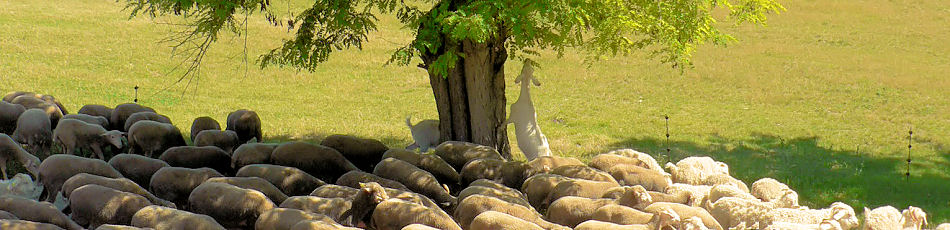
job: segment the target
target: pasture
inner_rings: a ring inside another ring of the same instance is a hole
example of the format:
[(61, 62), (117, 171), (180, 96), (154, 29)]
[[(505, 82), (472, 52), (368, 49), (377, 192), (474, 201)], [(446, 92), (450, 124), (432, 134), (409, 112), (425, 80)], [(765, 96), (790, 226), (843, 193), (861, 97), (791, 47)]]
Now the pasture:
[[(570, 52), (562, 58), (546, 52), (538, 59), (541, 88), (532, 88), (538, 120), (556, 155), (585, 158), (619, 148), (633, 148), (652, 154), (664, 162), (668, 145), (674, 160), (691, 155), (707, 155), (729, 164), (733, 175), (749, 184), (761, 177), (775, 177), (799, 192), (804, 205), (823, 208), (834, 201), (843, 201), (857, 208), (891, 205), (902, 209), (911, 204), (926, 210), (933, 224), (950, 221), (950, 132), (950, 56), (950, 1), (831, 1), (789, 0), (781, 2), (789, 11), (771, 16), (767, 27), (722, 25), (740, 41), (727, 47), (701, 46), (693, 56), (694, 67), (683, 72), (642, 55), (614, 58), (584, 65), (584, 56)], [(85, 104), (114, 105), (133, 101), (133, 86), (139, 86), (138, 101), (168, 116), (180, 128), (186, 131), (195, 117), (211, 116), (222, 122), (229, 111), (243, 108), (259, 111), (266, 141), (305, 140), (316, 142), (330, 134), (347, 134), (378, 139), (390, 147), (404, 147), (412, 142), (403, 120), (411, 114), (414, 121), (438, 117), (425, 71), (413, 66), (384, 66), (393, 49), (408, 43), (410, 34), (389, 17), (381, 17), (380, 28), (361, 49), (338, 52), (315, 73), (273, 67), (261, 70), (254, 63), (256, 56), (278, 45), (287, 29), (269, 26), (260, 15), (250, 17), (247, 37), (223, 36), (206, 57), (199, 78), (174, 84), (181, 72), (171, 71), (182, 61), (162, 39), (177, 28), (175, 19), (138, 17), (130, 19), (122, 4), (110, 1), (66, 0), (62, 1), (0, 1), (0, 92), (19, 90), (55, 95), (73, 113)], [(513, 60), (507, 64), (509, 105), (518, 97), (518, 87), (512, 83), (522, 64)], [(909, 180), (903, 176), (907, 168), (908, 132), (913, 130)], [(669, 115), (670, 140), (665, 139), (665, 115)], [(250, 63), (243, 63), (245, 46)], [(517, 146), (510, 126), (512, 146)]]

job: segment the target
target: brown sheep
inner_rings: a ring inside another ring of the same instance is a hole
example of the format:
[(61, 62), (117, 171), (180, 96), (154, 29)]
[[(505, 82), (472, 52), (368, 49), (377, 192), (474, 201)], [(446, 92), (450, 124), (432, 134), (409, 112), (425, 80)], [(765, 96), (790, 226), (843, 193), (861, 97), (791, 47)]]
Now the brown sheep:
[(232, 130), (238, 133), (240, 139), (240, 143), (248, 143), (251, 139), (256, 138), (258, 142), (263, 142), (261, 127), (261, 121), (256, 112), (242, 109), (229, 113), (226, 122), (226, 130)]
[(151, 157), (156, 154), (161, 154), (171, 147), (187, 145), (179, 129), (173, 125), (148, 120), (144, 120), (135, 123), (130, 128), (128, 132), (128, 144), (130, 148), (129, 153), (143, 155)]
[(205, 182), (216, 182), (230, 184), (242, 188), (256, 190), (266, 195), (269, 199), (275, 203), (281, 203), (289, 197), (282, 192), (275, 186), (269, 182), (261, 178), (253, 177), (216, 177), (207, 179)]
[(123, 130), (130, 130), (131, 126), (140, 121), (148, 120), (168, 124), (172, 124), (171, 120), (167, 116), (147, 111), (143, 111), (141, 112), (137, 112), (130, 115), (126, 120), (123, 127)]
[(40, 202), (24, 198), (9, 196), (0, 196), (0, 210), (8, 212), (14, 215), (21, 220), (32, 221), (52, 224), (68, 230), (79, 230), (83, 228), (57, 209), (53, 204), (46, 202)]
[(344, 174), (337, 180), (336, 184), (350, 187), (355, 188), (359, 188), (361, 183), (370, 182), (374, 182), (388, 188), (398, 189), (405, 190), (411, 190), (399, 182), (381, 177), (376, 175), (360, 171), (353, 170)]
[(326, 198), (311, 196), (293, 196), (288, 198), (278, 206), (281, 208), (290, 208), (328, 216), (336, 222), (343, 222), (343, 213), (352, 208), (352, 202), (345, 198)]
[(600, 154), (592, 158), (589, 164), (591, 167), (606, 171), (611, 167), (617, 165), (625, 164), (630, 165), (634, 165), (646, 168), (650, 168), (650, 163), (642, 161), (638, 159), (621, 155), (615, 154), (605, 154)]
[(0, 220), (4, 219), (13, 220), (17, 220), (20, 218), (18, 218), (14, 215), (8, 212), (1, 210), (0, 211)]
[(434, 154), (439, 156), (454, 168), (460, 171), (463, 166), (472, 160), (480, 158), (489, 158), (493, 159), (504, 160), (498, 151), (493, 148), (486, 146), (472, 143), (455, 141), (446, 141), (437, 146), (434, 151)]
[(109, 123), (109, 119), (110, 119), (113, 112), (113, 109), (103, 105), (89, 104), (81, 107), (77, 114), (84, 114), (92, 116), (100, 116), (106, 118), (107, 122), (110, 126), (103, 128), (112, 129), (111, 123)]
[(198, 147), (194, 146), (177, 146), (168, 149), (160, 155), (159, 159), (166, 162), (173, 167), (196, 168), (206, 167), (211, 168), (225, 175), (233, 175), (233, 170), (230, 164), (230, 156), (223, 150), (217, 147), (213, 146)]
[(396, 158), (405, 161), (431, 173), (441, 182), (445, 184), (458, 184), (462, 181), (459, 172), (439, 156), (432, 154), (420, 154), (402, 149), (390, 149), (384, 153), (382, 158)]
[(511, 215), (495, 211), (486, 211), (475, 217), (469, 227), (470, 230), (543, 230), (541, 227), (533, 223), (518, 218)]
[(560, 175), (572, 178), (607, 182), (618, 183), (610, 174), (605, 172), (588, 166), (582, 165), (567, 165), (555, 168), (551, 171), (551, 175), (552, 174)]
[(570, 178), (558, 175), (544, 173), (540, 174), (537, 174), (525, 180), (521, 189), (528, 199), (529, 203), (534, 207), (540, 210), (546, 209), (547, 205), (545, 201), (549, 195), (560, 182), (570, 180)]
[(525, 176), (526, 178), (534, 175), (540, 173), (550, 173), (550, 171), (554, 169), (562, 166), (573, 165), (578, 165), (585, 166), (587, 165), (575, 158), (566, 157), (550, 156), (542, 156), (537, 158), (526, 163)]
[(454, 217), (463, 228), (467, 229), (477, 215), (487, 211), (496, 211), (510, 215), (527, 221), (535, 224), (545, 229), (570, 229), (547, 221), (543, 219), (541, 214), (531, 209), (519, 205), (515, 205), (493, 197), (475, 194), (460, 201), (455, 211)]
[(205, 182), (194, 189), (191, 193), (188, 198), (190, 208), (197, 213), (209, 215), (226, 227), (246, 228), (254, 225), (260, 215), (265, 212), (276, 207), (264, 194), (258, 191), (249, 189), (245, 189), (229, 184), (214, 182)]
[(70, 178), (63, 183), (62, 188), (63, 197), (69, 199), (74, 190), (84, 185), (93, 184), (113, 189), (124, 192), (132, 193), (146, 198), (150, 203), (167, 207), (176, 208), (175, 204), (155, 196), (130, 180), (125, 178), (110, 178), (84, 173), (80, 173)]
[(192, 169), (177, 167), (164, 167), (157, 170), (150, 180), (149, 190), (157, 197), (173, 202), (181, 209), (187, 209), (188, 201), (189, 196), (195, 188), (208, 179), (215, 177), (223, 177), (223, 175), (213, 169), (207, 168)]
[(389, 199), (378, 204), (372, 214), (371, 226), (378, 230), (399, 230), (411, 224), (420, 224), (434, 227), (445, 230), (461, 230), (462, 228), (446, 213), (440, 209), (436, 208), (431, 208), (415, 203), (398, 199)]
[(370, 215), (377, 205), (390, 198), (384, 188), (380, 184), (373, 182), (369, 183), (360, 183), (360, 189), (358, 193), (352, 197), (350, 197), (350, 208), (343, 212), (340, 217), (341, 222), (349, 226), (364, 226), (372, 220)]
[(126, 225), (130, 224), (133, 215), (139, 210), (152, 204), (147, 199), (136, 194), (120, 191), (94, 184), (88, 184), (75, 189), (72, 193), (72, 199), (69, 200), (72, 211), (72, 218), (76, 223), (93, 229), (103, 224), (121, 224)]
[(555, 223), (571, 227), (575, 227), (583, 221), (592, 219), (598, 208), (612, 204), (617, 204), (629, 207), (638, 208), (643, 208), (652, 203), (653, 203), (647, 192), (643, 187), (637, 186), (633, 187), (627, 187), (619, 199), (600, 198), (596, 199), (572, 196), (566, 196), (556, 200), (551, 204), (547, 211), (547, 219)]
[(122, 225), (103, 224), (105, 225), (101, 225), (97, 228), (94, 230), (152, 230), (154, 229), (148, 228), (141, 228), (123, 225)]
[(195, 139), (200, 131), (207, 130), (221, 130), (220, 124), (214, 119), (210, 117), (205, 116), (201, 117), (195, 118), (191, 126), (190, 139), (194, 142)]
[(360, 228), (346, 227), (329, 221), (319, 220), (305, 220), (295, 224), (290, 230), (363, 230)]
[(97, 125), (104, 128), (108, 130), (111, 127), (109, 123), (107, 118), (100, 116), (95, 116), (84, 114), (67, 114), (69, 115), (64, 115), (64, 117), (60, 120), (71, 119), (83, 121), (87, 123)]
[(74, 154), (77, 149), (89, 148), (102, 160), (107, 160), (103, 154), (103, 148), (111, 145), (117, 148), (122, 148), (122, 142), (124, 133), (114, 130), (108, 131), (100, 125), (92, 124), (83, 121), (71, 119), (63, 119), (58, 126), (54, 129), (52, 138), (55, 143), (61, 143), (65, 148), (65, 154)]
[(18, 142), (29, 146), (31, 152), (35, 154), (49, 155), (52, 142), (52, 127), (49, 116), (41, 110), (37, 109), (28, 109), (20, 115), (17, 121), (17, 127), (11, 137)]
[(311, 220), (333, 222), (333, 220), (325, 215), (308, 212), (296, 209), (280, 208), (275, 208), (262, 213), (258, 218), (254, 225), (254, 229), (265, 230), (290, 230), (299, 222)]
[(47, 116), (51, 124), (51, 128), (55, 128), (58, 122), (65, 114), (62, 110), (53, 103), (49, 103), (40, 99), (28, 96), (21, 96), (14, 99), (11, 103), (15, 104), (19, 104), (25, 107), (27, 110), (32, 109), (37, 109), (43, 111)]
[(271, 160), (274, 164), (293, 167), (300, 169), (329, 183), (335, 182), (338, 177), (349, 171), (359, 169), (336, 150), (328, 147), (302, 142), (289, 142), (278, 145), (271, 154)]
[(653, 218), (653, 214), (641, 211), (627, 206), (616, 204), (610, 204), (599, 208), (595, 211), (591, 219), (623, 225), (640, 224), (646, 224)]
[(193, 140), (195, 146), (215, 146), (223, 150), (230, 156), (230, 155), (236, 147), (240, 146), (241, 144), (238, 137), (236, 132), (229, 130), (206, 130), (199, 132)]
[(22, 113), (26, 111), (26, 109), (23, 105), (9, 103), (4, 101), (0, 101), (0, 133), (8, 134), (12, 134), (16, 127), (17, 120)]
[(128, 129), (124, 129), (127, 119), (132, 115), (139, 112), (151, 112), (155, 113), (155, 110), (149, 107), (142, 106), (138, 104), (132, 103), (124, 103), (116, 106), (112, 111), (109, 118), (110, 123), (112, 126), (111, 130), (129, 131)]
[(236, 174), (237, 177), (257, 177), (262, 178), (275, 185), (283, 192), (289, 196), (307, 195), (317, 188), (327, 183), (299, 169), (292, 167), (264, 164), (252, 164), (240, 168)]
[(161, 168), (166, 167), (170, 167), (170, 165), (164, 161), (140, 155), (130, 154), (119, 154), (114, 156), (109, 160), (109, 164), (127, 178), (144, 188), (149, 186), (151, 177)]
[(394, 180), (402, 183), (412, 191), (417, 192), (435, 200), (443, 207), (449, 207), (456, 203), (456, 198), (450, 195), (449, 191), (445, 187), (441, 186), (432, 174), (404, 161), (388, 157), (375, 166), (373, 173), (382, 177)]
[(0, 229), (7, 230), (61, 230), (64, 229), (55, 225), (24, 220), (0, 219)]
[(672, 183), (670, 174), (665, 173), (633, 165), (617, 165), (610, 168), (606, 171), (612, 175), (621, 185), (630, 186), (640, 185), (651, 191), (665, 192), (670, 185), (671, 187)]
[(488, 158), (478, 158), (470, 161), (463, 166), (460, 171), (462, 186), (467, 186), (474, 181), (480, 179), (485, 179), (494, 180), (497, 178), (501, 177), (501, 169), (505, 162), (504, 160)]
[[(488, 186), (476, 185), (474, 183), (461, 191), (458, 196), (458, 200), (463, 200), (467, 197), (473, 195), (484, 195), (496, 198), (515, 204), (523, 206), (530, 209), (534, 209), (526, 199), (526, 197), (519, 191), (512, 189), (504, 189), (489, 185)], [(485, 184), (489, 183), (498, 185), (502, 187), (505, 186), (483, 179), (481, 179), (477, 182)]]
[(54, 97), (50, 95), (38, 94), (32, 92), (14, 91), (9, 93), (4, 96), (3, 101), (12, 103), (17, 97), (24, 96), (30, 97), (41, 100), (47, 103), (55, 105), (58, 109), (62, 111), (63, 114), (68, 114), (65, 106), (59, 101)]
[(270, 157), (277, 144), (255, 143), (246, 143), (237, 147), (231, 155), (231, 164), (233, 169), (239, 169), (247, 165), (256, 164), (270, 164)]
[(374, 139), (362, 138), (345, 135), (330, 135), (323, 140), (320, 144), (327, 147), (335, 149), (360, 169), (366, 171), (371, 171), (375, 166), (375, 164), (382, 160), (383, 155), (389, 148), (381, 142)]
[(225, 230), (225, 228), (218, 223), (211, 217), (207, 215), (193, 213), (166, 207), (153, 205), (141, 209), (133, 215), (131, 226), (146, 228), (177, 230)]
[(47, 158), (40, 164), (38, 173), (37, 182), (43, 185), (44, 189), (41, 194), (40, 200), (49, 201), (53, 201), (59, 193), (64, 182), (75, 175), (81, 173), (85, 173), (112, 178), (122, 178), (121, 174), (104, 161), (97, 159), (92, 159), (70, 155), (61, 154), (57, 154)]
[(572, 179), (560, 182), (553, 188), (548, 196), (543, 203), (546, 206), (562, 197), (569, 196), (574, 196), (588, 198), (599, 198), (603, 197), (609, 189), (621, 186), (615, 183), (578, 179)]
[(337, 185), (333, 184), (327, 184), (314, 189), (308, 196), (313, 196), (327, 198), (347, 198), (357, 194), (360, 189), (350, 187)]
[(20, 144), (15, 141), (9, 136), (5, 134), (0, 134), (0, 172), (2, 172), (3, 179), (6, 180), (9, 178), (6, 172), (6, 168), (8, 160), (14, 160), (22, 165), (34, 178), (38, 178), (39, 166), (41, 163), (40, 159), (26, 151)]

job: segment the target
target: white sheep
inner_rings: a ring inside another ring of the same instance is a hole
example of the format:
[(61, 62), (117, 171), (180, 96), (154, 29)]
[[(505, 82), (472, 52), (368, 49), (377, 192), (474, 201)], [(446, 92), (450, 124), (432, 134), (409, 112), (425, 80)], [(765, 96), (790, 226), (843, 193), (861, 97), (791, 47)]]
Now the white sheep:
[(934, 229), (937, 230), (950, 230), (950, 223), (943, 223), (939, 225)]
[(926, 213), (918, 207), (910, 206), (902, 212), (891, 206), (884, 206), (870, 210), (865, 206), (865, 225), (863, 229), (871, 230), (874, 229), (895, 229), (916, 230), (920, 230), (922, 226), (927, 225)]
[(841, 225), (836, 221), (829, 219), (825, 219), (827, 220), (822, 220), (822, 222), (818, 224), (804, 224), (796, 223), (780, 222), (776, 222), (769, 226), (764, 229), (769, 230), (842, 230)]
[(631, 149), (621, 149), (617, 150), (614, 150), (607, 153), (606, 154), (622, 156), (635, 159), (638, 163), (634, 164), (636, 165), (663, 173), (667, 173), (664, 170), (651, 155)]
[(551, 152), (546, 137), (542, 133), (537, 121), (537, 115), (529, 93), (529, 81), (534, 83), (537, 86), (541, 86), (537, 79), (533, 77), (533, 68), (530, 61), (525, 61), (522, 72), (515, 80), (516, 84), (521, 83), (521, 93), (516, 101), (510, 107), (510, 113), (507, 120), (502, 125), (506, 125), (512, 122), (515, 126), (515, 133), (519, 147), (528, 161), (532, 160), (540, 156), (551, 156)]
[(407, 150), (414, 150), (418, 148), (422, 152), (427, 152), (430, 147), (433, 148), (440, 144), (440, 139), (439, 120), (423, 120), (413, 125), (411, 122), (411, 116), (407, 116), (406, 121), (406, 125), (409, 127), (414, 143), (406, 147)]
[[(766, 227), (768, 226), (762, 218), (774, 209), (781, 206), (781, 201), (787, 199), (780, 199), (770, 202), (765, 202), (758, 200), (738, 198), (736, 197), (724, 197), (717, 200), (716, 202), (709, 206), (708, 210), (713, 217), (725, 228), (731, 228), (736, 227), (743, 223), (747, 226), (751, 225), (754, 226)], [(793, 195), (792, 193), (786, 193), (786, 196)], [(816, 223), (803, 223), (806, 224), (818, 224)]]
[(728, 165), (722, 162), (718, 162), (709, 157), (687, 157), (674, 164), (670, 162), (665, 165), (672, 177), (673, 182), (678, 183), (683, 183), (697, 185), (701, 185), (706, 184), (707, 177), (718, 174), (729, 175)]
[(853, 208), (846, 204), (840, 202), (836, 202), (831, 204), (828, 208), (822, 209), (790, 208), (777, 208), (770, 211), (763, 216), (761, 220), (762, 222), (760, 226), (766, 227), (774, 223), (781, 222), (807, 224), (818, 224), (825, 220), (832, 220), (838, 222), (842, 229), (851, 229), (858, 226), (859, 223)]
[[(755, 197), (763, 200), (764, 201), (769, 201), (780, 198), (788, 191), (793, 191), (790, 187), (783, 183), (771, 178), (763, 178), (754, 182), (751, 187), (750, 192)], [(797, 201), (795, 203), (797, 206)]]

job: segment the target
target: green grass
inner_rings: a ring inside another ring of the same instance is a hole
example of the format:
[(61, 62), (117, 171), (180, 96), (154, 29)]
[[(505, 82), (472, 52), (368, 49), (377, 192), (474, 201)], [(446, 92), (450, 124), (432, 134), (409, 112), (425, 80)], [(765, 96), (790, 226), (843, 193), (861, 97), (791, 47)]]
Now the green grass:
[[(678, 71), (642, 56), (618, 57), (586, 67), (582, 64), (583, 56), (571, 54), (561, 58), (545, 54), (539, 61), (543, 67), (536, 72), (543, 84), (532, 91), (540, 123), (556, 154), (585, 158), (617, 148), (637, 148), (665, 160), (664, 115), (670, 115), (671, 146), (674, 160), (690, 155), (710, 155), (729, 164), (734, 175), (749, 184), (760, 177), (775, 177), (797, 190), (806, 206), (823, 207), (834, 201), (844, 201), (859, 209), (865, 206), (919, 206), (929, 213), (932, 224), (950, 221), (950, 79), (946, 78), (950, 60), (950, 1), (842, 1), (782, 0), (788, 11), (771, 17), (768, 27), (723, 25), (741, 41), (728, 47), (702, 46), (694, 56), (695, 67), (680, 75)], [(25, 90), (55, 95), (73, 112), (84, 104), (115, 105), (133, 100), (132, 86), (138, 85), (140, 102), (168, 115), (177, 126), (187, 130), (194, 117), (210, 115), (222, 122), (228, 112), (242, 107), (258, 111), (264, 122), (265, 139), (318, 141), (325, 135), (340, 133), (379, 139), (391, 147), (403, 147), (412, 141), (402, 119), (411, 114), (416, 119), (438, 117), (425, 72), (415, 67), (383, 66), (391, 51), (411, 39), (409, 31), (401, 30), (391, 17), (383, 17), (380, 29), (362, 49), (339, 52), (314, 73), (279, 68), (257, 69), (251, 62), (246, 73), (242, 58), (243, 38), (224, 37), (208, 55), (199, 80), (183, 94), (185, 83), (169, 87), (180, 73), (168, 73), (183, 59), (171, 56), (170, 44), (158, 42), (177, 27), (155, 24), (176, 19), (133, 18), (117, 3), (108, 1), (70, 0), (62, 1), (0, 1), (0, 91)], [(286, 30), (269, 26), (256, 15), (250, 21), (247, 49), (251, 59), (278, 45)], [(914, 129), (910, 180), (906, 180), (907, 130)], [(517, 98), (518, 89), (512, 82), (508, 89), (509, 104)], [(509, 62), (507, 73), (519, 73), (520, 63)]]

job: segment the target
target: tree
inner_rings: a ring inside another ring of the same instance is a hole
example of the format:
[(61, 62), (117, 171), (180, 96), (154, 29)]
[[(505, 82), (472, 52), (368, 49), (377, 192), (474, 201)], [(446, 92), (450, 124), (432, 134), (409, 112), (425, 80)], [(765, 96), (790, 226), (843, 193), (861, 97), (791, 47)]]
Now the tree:
[(427, 70), (437, 104), (442, 139), (474, 142), (494, 147), (510, 159), (506, 125), (502, 125), (506, 117), (504, 64), (511, 59), (525, 59), (538, 55), (539, 50), (554, 50), (559, 56), (571, 50), (585, 50), (590, 61), (607, 56), (623, 56), (636, 52), (645, 52), (674, 68), (690, 66), (690, 56), (698, 45), (708, 42), (723, 45), (735, 39), (717, 29), (716, 12), (736, 23), (765, 24), (767, 14), (783, 11), (783, 7), (773, 0), (456, 0), (314, 0), (313, 5), (291, 17), (282, 17), (269, 8), (271, 0), (127, 0), (127, 8), (132, 9), (132, 15), (180, 15), (189, 20), (191, 27), (177, 36), (177, 47), (194, 43), (192, 63), (185, 75), (196, 72), (204, 53), (222, 32), (242, 33), (240, 14), (246, 22), (248, 14), (260, 12), (275, 26), (288, 26), (296, 35), (257, 59), (261, 68), (272, 65), (293, 67), (312, 71), (328, 58), (331, 52), (360, 46), (376, 28), (377, 14), (395, 14), (399, 21), (414, 32), (415, 39), (392, 54), (390, 62), (408, 66), (417, 58), (422, 61), (418, 66)]

